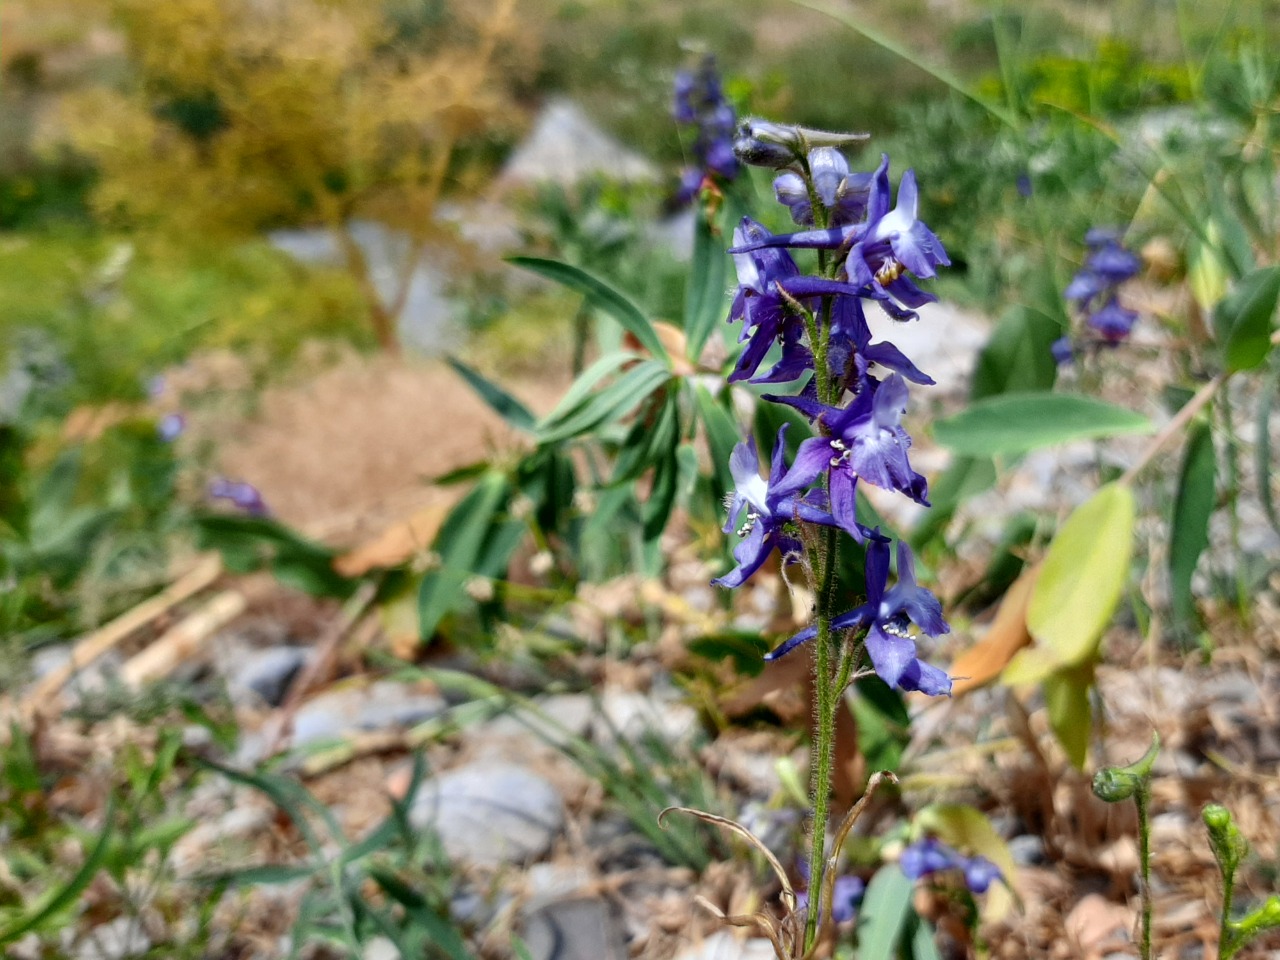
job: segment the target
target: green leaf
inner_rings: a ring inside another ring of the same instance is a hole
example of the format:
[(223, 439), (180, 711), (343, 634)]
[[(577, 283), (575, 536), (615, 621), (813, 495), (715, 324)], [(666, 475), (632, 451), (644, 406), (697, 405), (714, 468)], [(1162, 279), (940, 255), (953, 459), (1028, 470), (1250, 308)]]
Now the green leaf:
[(972, 401), (1011, 392), (1049, 391), (1056, 381), (1057, 367), (1052, 355), (1052, 343), (1064, 333), (1057, 321), (1042, 312), (1017, 305), (1004, 314), (981, 351), (975, 366), (970, 394)]
[(733, 489), (734, 485), (729, 465), (734, 446), (743, 439), (739, 429), (730, 413), (714, 398), (705, 386), (699, 384), (695, 389), (698, 411), (705, 430), (715, 482), (715, 494), (719, 499)]
[(597, 383), (603, 380), (624, 366), (643, 359), (637, 354), (621, 351), (606, 354), (597, 360), (577, 377), (551, 412), (542, 420), (544, 424), (562, 419), (588, 399)]
[(910, 944), (912, 960), (941, 960), (941, 955), (936, 947), (934, 927), (927, 920), (917, 917), (913, 927)]
[(112, 823), (115, 804), (109, 800), (105, 811), (103, 831), (81, 866), (68, 882), (45, 897), (40, 904), (0, 929), (0, 945), (12, 943), (25, 936), (27, 932), (36, 929), (78, 901), (97, 873), (108, 852), (113, 832)]
[(1260, 499), (1265, 513), (1274, 530), (1280, 534), (1280, 516), (1277, 512), (1272, 489), (1272, 465), (1270, 431), (1271, 413), (1280, 384), (1277, 380), (1273, 379), (1264, 390), (1259, 402), (1255, 452), (1255, 460)]
[(679, 404), (676, 392), (669, 392), (654, 415), (652, 405), (637, 417), (621, 446), (610, 485), (634, 481), (667, 454), (677, 439)]
[(1133, 494), (1127, 485), (1112, 482), (1073, 512), (1054, 538), (1042, 564), (1028, 604), (1027, 626), (1037, 645), (1022, 650), (1012, 659), (1002, 678), (1005, 683), (1016, 684), (1039, 681), (1055, 670), (1091, 660), (1128, 580), (1135, 510)]
[(1191, 624), (1197, 618), (1191, 590), (1191, 581), (1200, 556), (1209, 543), (1209, 522), (1216, 503), (1215, 474), (1215, 455), (1210, 428), (1207, 423), (1200, 421), (1192, 428), (1188, 435), (1177, 487), (1170, 533), (1169, 568), (1172, 611), (1176, 621), (1182, 624)]
[(468, 578), (473, 575), (497, 512), (505, 504), (508, 493), (508, 481), (502, 473), (494, 471), (482, 478), (471, 492), (450, 512), (432, 544), (441, 559), (441, 567), (424, 577), (419, 593), (419, 635), (424, 639), (430, 639), (443, 618), (461, 602), (464, 596), (462, 588)]
[(1270, 339), (1277, 303), (1280, 298), (1280, 265), (1255, 270), (1244, 276), (1228, 296), (1220, 302), (1215, 310), (1215, 326), (1227, 370), (1233, 372), (1252, 369), (1262, 364), (1271, 348)]
[(1094, 664), (1089, 662), (1075, 668), (1054, 673), (1044, 679), (1044, 692), (1047, 712), (1050, 725), (1072, 764), (1078, 769), (1083, 769), (1086, 760), (1091, 730), (1092, 718), (1089, 690), (1093, 684)]
[(690, 359), (696, 362), (717, 322), (725, 316), (725, 276), (728, 257), (723, 239), (712, 232), (712, 226), (705, 215), (698, 213), (695, 217), (695, 229), (693, 253), (686, 293), (684, 325)]
[(459, 374), (488, 405), (513, 427), (528, 432), (533, 431), (536, 421), (535, 416), (518, 400), (466, 364), (454, 357), (446, 355), (445, 359), (452, 369)]
[(911, 906), (914, 884), (895, 863), (884, 866), (872, 877), (858, 912), (858, 960), (895, 960), (898, 955), (898, 946), (907, 921), (912, 912)]
[(977, 401), (960, 413), (933, 426), (937, 442), (961, 454), (976, 457), (1016, 454), (1077, 439), (1152, 432), (1153, 426), (1147, 418), (1124, 408), (1091, 397), (1037, 392), (1004, 394)]
[(592, 395), (577, 408), (568, 412), (561, 420), (550, 419), (539, 426), (535, 436), (540, 444), (550, 444), (578, 436), (619, 418), (671, 379), (670, 371), (656, 361), (645, 360), (628, 370), (614, 382)]
[(558, 261), (533, 257), (516, 256), (507, 261), (557, 282), (586, 296), (590, 303), (614, 318), (655, 358), (669, 365), (670, 358), (647, 317), (629, 298), (600, 279), (578, 267)]
[(643, 536), (646, 541), (656, 540), (665, 528), (674, 506), (678, 490), (679, 464), (677, 457), (678, 435), (673, 432), (671, 436), (672, 442), (657, 464), (647, 497), (643, 500), (642, 511)]

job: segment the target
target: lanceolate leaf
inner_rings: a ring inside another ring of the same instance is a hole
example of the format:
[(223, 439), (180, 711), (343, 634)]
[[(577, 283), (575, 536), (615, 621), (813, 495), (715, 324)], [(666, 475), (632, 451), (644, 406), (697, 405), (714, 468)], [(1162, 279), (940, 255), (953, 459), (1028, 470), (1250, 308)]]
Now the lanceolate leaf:
[(446, 356), (446, 361), (480, 396), (489, 406), (515, 428), (525, 431), (532, 431), (537, 419), (521, 402), (461, 361), (451, 356)]
[(562, 419), (550, 419), (539, 426), (536, 436), (539, 443), (552, 443), (578, 436), (622, 416), (670, 379), (671, 375), (667, 368), (655, 361), (646, 360), (639, 363), (624, 373), (615, 381), (591, 396), (578, 407), (566, 413)]
[(858, 960), (892, 960), (898, 956), (898, 946), (911, 910), (911, 904), (914, 885), (896, 863), (883, 866), (870, 881), (858, 913)]
[(1280, 293), (1280, 265), (1255, 270), (1244, 276), (1233, 291), (1215, 309), (1215, 327), (1222, 347), (1225, 364), (1229, 371), (1250, 370), (1262, 364), (1271, 348), (1270, 337)]
[(1274, 530), (1280, 534), (1280, 516), (1277, 512), (1272, 491), (1272, 465), (1270, 431), (1270, 416), (1280, 385), (1274, 377), (1264, 391), (1259, 403), (1258, 424), (1255, 455), (1261, 503)]
[(1028, 605), (1027, 626), (1036, 644), (1017, 653), (1001, 678), (1007, 685), (1039, 681), (1059, 669), (1091, 660), (1127, 583), (1135, 512), (1133, 493), (1127, 485), (1115, 483), (1103, 487), (1095, 496), (1075, 510), (1056, 535), (1045, 556)]
[(442, 526), (434, 542), (441, 561), (441, 567), (424, 577), (419, 594), (419, 629), (422, 639), (430, 639), (440, 622), (462, 598), (464, 582), (475, 573), (497, 512), (505, 502), (508, 492), (508, 481), (504, 475), (495, 471), (484, 476), (475, 487), (454, 509)]
[(715, 236), (705, 216), (695, 215), (695, 230), (693, 254), (685, 301), (685, 329), (688, 347), (688, 358), (695, 363), (717, 322), (723, 319), (725, 314), (725, 279), (727, 256), (722, 238)]
[(1171, 527), (1169, 561), (1171, 600), (1175, 620), (1185, 624), (1195, 620), (1195, 609), (1191, 589), (1191, 581), (1200, 556), (1208, 544), (1210, 518), (1215, 505), (1215, 456), (1209, 424), (1201, 422), (1195, 425), (1188, 435), (1180, 473)]
[(697, 385), (695, 391), (699, 414), (705, 430), (715, 478), (717, 493), (721, 496), (734, 488), (729, 466), (733, 448), (740, 439), (739, 432), (733, 418), (711, 395), (705, 386)]
[(563, 262), (541, 258), (517, 256), (509, 258), (509, 262), (557, 282), (586, 296), (592, 304), (611, 316), (647, 350), (656, 358), (667, 364), (670, 359), (647, 317), (629, 298), (600, 279), (580, 268)]
[(935, 424), (934, 430), (937, 441), (961, 454), (978, 457), (1020, 453), (1077, 439), (1151, 432), (1153, 428), (1148, 419), (1127, 409), (1088, 396), (1024, 392), (1004, 394), (978, 401), (957, 415)]

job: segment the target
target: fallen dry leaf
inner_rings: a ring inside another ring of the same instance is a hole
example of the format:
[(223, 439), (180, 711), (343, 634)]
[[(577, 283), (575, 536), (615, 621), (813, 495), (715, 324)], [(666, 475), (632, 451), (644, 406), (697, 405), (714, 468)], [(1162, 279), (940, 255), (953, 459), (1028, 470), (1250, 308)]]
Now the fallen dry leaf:
[(1077, 956), (1084, 958), (1100, 957), (1129, 942), (1136, 917), (1135, 912), (1126, 906), (1110, 902), (1100, 895), (1092, 892), (1081, 899), (1068, 915), (1064, 923), (1065, 932), (1075, 948)]
[(395, 567), (429, 547), (452, 506), (452, 500), (429, 504), (405, 519), (397, 522), (372, 539), (336, 558), (333, 565), (338, 574), (348, 577), (360, 577), (372, 569)]
[(1027, 610), (1031, 594), (1040, 565), (1036, 564), (1025, 571), (1007, 591), (991, 626), (981, 641), (962, 653), (953, 663), (950, 671), (956, 679), (953, 684), (952, 696), (957, 696), (988, 683), (1002, 672), (1017, 651), (1030, 644), (1032, 639), (1026, 624)]

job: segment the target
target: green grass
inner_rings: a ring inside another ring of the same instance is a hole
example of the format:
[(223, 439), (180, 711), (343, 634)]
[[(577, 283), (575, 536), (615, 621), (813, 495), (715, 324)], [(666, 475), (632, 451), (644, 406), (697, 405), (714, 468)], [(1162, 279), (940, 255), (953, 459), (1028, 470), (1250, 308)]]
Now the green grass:
[(159, 242), (141, 244), (82, 225), (62, 225), (0, 238), (0, 349), (9, 350), (26, 331), (41, 331), (70, 366), (72, 402), (91, 402), (140, 396), (144, 378), (198, 350), (217, 347), (235, 348), (266, 364), (286, 357), (306, 338), (332, 337), (368, 342), (361, 299), (351, 279), (340, 271), (303, 268), (262, 241), (179, 250)]

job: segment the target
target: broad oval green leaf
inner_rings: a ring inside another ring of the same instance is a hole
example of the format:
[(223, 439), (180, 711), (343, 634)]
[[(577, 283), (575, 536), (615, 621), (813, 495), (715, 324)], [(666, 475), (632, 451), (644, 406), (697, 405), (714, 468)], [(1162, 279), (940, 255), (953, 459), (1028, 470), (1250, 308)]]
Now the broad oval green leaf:
[[(1046, 660), (1061, 667), (1074, 666), (1092, 658), (1128, 580), (1135, 511), (1133, 493), (1126, 484), (1113, 483), (1106, 486), (1072, 513), (1054, 538), (1045, 557), (1029, 601), (1027, 619), (1028, 629)], [(1015, 658), (1005, 673), (1013, 672), (1019, 658)]]
[(1225, 366), (1231, 372), (1253, 369), (1262, 364), (1271, 349), (1270, 337), (1277, 305), (1280, 300), (1280, 265), (1255, 270), (1243, 277), (1232, 292), (1220, 302), (1215, 310), (1215, 327), (1222, 347)]
[(597, 277), (578, 267), (555, 260), (533, 257), (519, 256), (508, 258), (508, 262), (529, 270), (586, 296), (592, 304), (611, 316), (656, 358), (666, 363), (670, 362), (669, 354), (660, 341), (650, 321), (639, 307), (625, 295)]
[(1092, 723), (1092, 711), (1088, 692), (1094, 681), (1094, 663), (1090, 661), (1077, 667), (1056, 672), (1044, 680), (1044, 692), (1049, 723), (1071, 763), (1078, 769), (1083, 769), (1086, 761)]
[(1089, 396), (1028, 392), (1002, 394), (975, 402), (959, 414), (935, 424), (934, 435), (939, 443), (963, 455), (978, 457), (1021, 453), (1078, 439), (1153, 432), (1153, 425), (1145, 416)]
[(1191, 581), (1200, 556), (1208, 545), (1210, 518), (1216, 503), (1215, 474), (1215, 456), (1211, 432), (1206, 422), (1197, 423), (1188, 436), (1180, 473), (1170, 532), (1169, 569), (1172, 612), (1177, 623), (1192, 624), (1196, 615), (1191, 589)]

